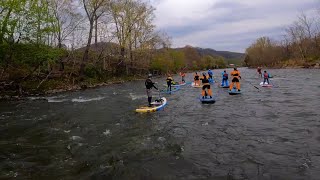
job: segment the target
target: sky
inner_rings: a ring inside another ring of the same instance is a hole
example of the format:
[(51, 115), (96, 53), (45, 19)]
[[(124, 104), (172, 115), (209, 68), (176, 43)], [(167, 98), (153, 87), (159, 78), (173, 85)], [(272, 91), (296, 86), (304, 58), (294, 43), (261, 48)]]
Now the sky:
[(285, 33), (285, 28), (294, 22), (302, 12), (311, 17), (315, 15), (320, 10), (320, 0), (151, 0), (151, 4), (155, 7), (155, 23), (158, 30), (166, 32), (171, 38), (173, 47), (183, 47), (188, 44), (195, 47), (210, 48), (217, 50), (221, 50), (239, 52), (245, 52), (245, 49), (253, 43), (258, 37), (267, 36), (275, 40), (280, 40)]

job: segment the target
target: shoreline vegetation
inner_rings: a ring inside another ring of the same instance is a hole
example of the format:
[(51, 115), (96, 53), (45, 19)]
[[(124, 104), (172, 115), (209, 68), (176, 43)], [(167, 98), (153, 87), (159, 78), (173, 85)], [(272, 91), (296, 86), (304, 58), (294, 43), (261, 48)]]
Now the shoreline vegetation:
[(208, 69), (224, 68), (231, 64), (238, 66), (257, 67), (257, 66), (272, 67), (318, 67), (320, 56), (320, 32), (316, 30), (315, 22), (303, 15), (299, 16), (299, 21), (288, 28), (286, 38), (280, 42), (273, 41), (267, 37), (260, 38), (247, 49), (245, 54), (239, 53), (194, 47), (187, 45), (182, 48), (171, 48), (171, 38), (164, 32), (157, 31), (154, 22), (154, 7), (148, 2), (141, 0), (99, 0), (94, 3), (90, 1), (30, 0), (1, 0), (0, 6), (0, 99), (20, 98), (28, 96), (50, 94), (59, 92), (79, 90), (137, 79), (144, 79), (150, 73), (157, 75), (174, 74), (184, 71), (194, 71)]
[(187, 46), (180, 48), (171, 48), (171, 39), (165, 32), (157, 31), (154, 22), (154, 7), (148, 2), (141, 0), (108, 0), (86, 1), (36, 0), (1, 0), (0, 5), (0, 97), (5, 98), (19, 97), (83, 89), (145, 77), (149, 72), (158, 75), (169, 73), (173, 74), (182, 71), (210, 68), (224, 67), (231, 62), (242, 63), (243, 54), (224, 51), (218, 51)]
[(276, 40), (274, 40), (266, 36), (259, 38), (246, 49), (244, 61), (245, 65), (249, 67), (259, 67), (257, 66), (284, 68), (319, 68), (320, 60), (320, 29), (318, 28), (320, 25), (320, 21), (318, 20), (320, 16), (320, 11), (313, 17), (308, 17), (306, 14), (302, 13), (297, 17), (297, 20), (287, 27), (285, 27), (285, 31), (282, 37)]

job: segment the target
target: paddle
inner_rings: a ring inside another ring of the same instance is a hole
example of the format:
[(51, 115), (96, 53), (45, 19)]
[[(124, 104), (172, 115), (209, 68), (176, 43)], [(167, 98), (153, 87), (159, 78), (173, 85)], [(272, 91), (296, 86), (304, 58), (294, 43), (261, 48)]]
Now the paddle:
[(247, 82), (254, 87), (260, 91), (260, 89), (256, 86), (251, 83), (251, 82), (245, 80), (243, 80)]
[(269, 81), (272, 85), (274, 88), (278, 88), (280, 86), (275, 86), (273, 82), (269, 79)]
[[(159, 93), (159, 97), (158, 101), (162, 103), (161, 92), (160, 88), (159, 87), (158, 85), (157, 89), (159, 90), (157, 90)], [(157, 82), (154, 83), (157, 84)]]
[[(157, 89), (159, 93), (159, 100), (161, 100), (161, 94), (160, 90), (159, 85), (158, 85)], [(155, 84), (158, 84), (158, 82), (155, 82)]]

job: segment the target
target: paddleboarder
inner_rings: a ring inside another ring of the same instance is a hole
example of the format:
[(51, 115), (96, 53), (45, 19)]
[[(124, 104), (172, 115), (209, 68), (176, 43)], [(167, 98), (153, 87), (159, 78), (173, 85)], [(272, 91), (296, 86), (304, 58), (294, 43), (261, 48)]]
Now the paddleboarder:
[(221, 85), (222, 87), (227, 86), (229, 86), (228, 79), (228, 74), (225, 69), (221, 74), (222, 76), (222, 80)]
[(200, 77), (197, 72), (196, 72), (194, 76), (194, 85), (196, 86), (200, 86)]
[(185, 83), (185, 75), (186, 75), (182, 70), (180, 73), (182, 83)]
[(168, 91), (172, 92), (171, 91), (173, 81), (173, 79), (169, 73), (166, 80), (167, 82), (167, 91)]
[(152, 82), (151, 77), (152, 79), (152, 74), (149, 74), (148, 77), (145, 82), (147, 97), (148, 95), (148, 106), (150, 107), (153, 105), (151, 104), (152, 98), (152, 88), (155, 88), (157, 90), (159, 89), (153, 84), (156, 84)]
[(240, 90), (240, 83), (239, 79), (241, 79), (240, 73), (237, 69), (236, 66), (232, 72), (231, 71), (231, 75), (233, 78), (231, 84), (229, 88), (230, 88), (230, 92), (231, 91), (234, 85), (235, 83), (236, 85), (236, 87), (239, 92)]
[[(211, 90), (209, 81), (206, 75), (206, 73), (203, 73), (203, 77), (199, 79), (202, 81), (203, 88), (202, 86), (202, 97), (203, 99), (207, 96), (209, 95), (211, 99), (212, 97), (212, 90)], [(206, 90), (207, 88), (207, 92)]]
[(208, 71), (209, 78), (213, 79), (213, 72), (210, 68)]
[(264, 85), (266, 81), (268, 84), (271, 84), (269, 82), (269, 78), (270, 76), (268, 72), (267, 74), (267, 70), (266, 72), (265, 70), (263, 75), (264, 79), (263, 83)]
[(263, 68), (259, 67), (257, 68), (257, 72), (260, 78), (262, 78), (262, 69)]

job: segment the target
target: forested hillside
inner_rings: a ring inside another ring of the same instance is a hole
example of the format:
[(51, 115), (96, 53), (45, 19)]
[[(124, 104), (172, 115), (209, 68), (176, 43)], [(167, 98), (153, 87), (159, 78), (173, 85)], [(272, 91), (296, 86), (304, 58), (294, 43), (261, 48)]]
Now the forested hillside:
[(318, 18), (312, 18), (302, 13), (293, 24), (285, 28), (284, 34), (282, 38), (278, 40), (274, 40), (268, 37), (262, 37), (257, 39), (251, 46), (246, 49), (246, 53), (245, 62), (247, 66), (252, 67), (262, 66), (273, 67), (303, 67), (307, 68), (312, 67), (319, 67), (320, 59), (320, 28), (319, 30), (320, 22), (318, 21), (320, 14), (317, 15)]

